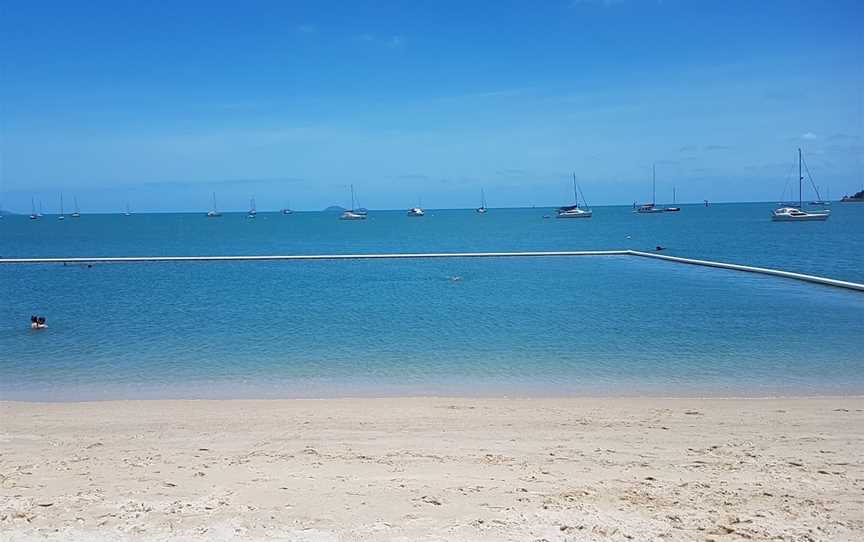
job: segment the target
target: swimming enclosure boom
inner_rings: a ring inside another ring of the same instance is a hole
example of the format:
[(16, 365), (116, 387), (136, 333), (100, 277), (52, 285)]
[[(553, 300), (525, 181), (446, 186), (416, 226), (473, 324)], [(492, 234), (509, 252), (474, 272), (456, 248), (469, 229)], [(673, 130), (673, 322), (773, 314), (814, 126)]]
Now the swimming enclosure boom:
[(0, 264), (71, 264), (173, 262), (269, 261), (302, 260), (357, 260), (402, 259), (469, 258), (544, 257), (607, 256), (632, 256), (658, 259), (671, 262), (754, 273), (785, 278), (864, 292), (864, 284), (774, 269), (664, 255), (653, 253), (630, 250), (608, 250), (604, 251), (541, 251), (519, 252), (463, 252), (427, 253), (342, 254), (316, 255), (248, 255), (226, 256), (165, 256), (119, 257), (27, 258), (0, 259)]

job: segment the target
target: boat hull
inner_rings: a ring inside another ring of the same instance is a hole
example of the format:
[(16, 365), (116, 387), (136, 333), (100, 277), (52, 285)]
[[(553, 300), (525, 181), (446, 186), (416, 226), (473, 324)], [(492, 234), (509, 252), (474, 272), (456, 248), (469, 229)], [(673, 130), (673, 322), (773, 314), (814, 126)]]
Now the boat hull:
[(772, 215), (772, 221), (785, 222), (814, 221), (823, 221), (827, 220), (830, 215), (822, 213), (813, 213), (802, 216), (776, 215)]

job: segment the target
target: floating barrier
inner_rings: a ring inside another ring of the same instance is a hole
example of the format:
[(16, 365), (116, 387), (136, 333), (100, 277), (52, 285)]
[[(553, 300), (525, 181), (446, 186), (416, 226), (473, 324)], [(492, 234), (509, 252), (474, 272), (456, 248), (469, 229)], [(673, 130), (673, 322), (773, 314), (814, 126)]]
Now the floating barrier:
[(822, 277), (774, 269), (749, 266), (704, 260), (693, 259), (636, 251), (628, 251), (629, 254), (634, 256), (658, 259), (679, 263), (747, 272), (775, 276), (836, 287), (860, 291), (864, 291), (864, 284), (857, 283)]
[(61, 258), (20, 258), (0, 259), (0, 264), (70, 264), (204, 262), (339, 260), (425, 259), (456, 258), (507, 258), (544, 257), (609, 256), (632, 256), (657, 259), (671, 262), (762, 274), (864, 292), (864, 284), (774, 269), (664, 255), (655, 253), (627, 250), (602, 250), (600, 251), (539, 251), (517, 252), (466, 252), (420, 253), (300, 255), (246, 255), (224, 256), (154, 256), (132, 257), (83, 257)]

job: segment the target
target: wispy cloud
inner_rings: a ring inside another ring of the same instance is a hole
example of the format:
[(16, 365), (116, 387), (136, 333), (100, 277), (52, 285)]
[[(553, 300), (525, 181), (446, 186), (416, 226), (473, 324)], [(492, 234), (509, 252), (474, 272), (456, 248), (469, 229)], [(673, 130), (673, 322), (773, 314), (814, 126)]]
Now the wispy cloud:
[(356, 39), (363, 42), (380, 45), (392, 48), (399, 48), (405, 45), (406, 40), (404, 36), (400, 35), (393, 35), (381, 36), (371, 33), (363, 33), (356, 36)]
[(726, 145), (719, 145), (713, 144), (715, 145), (707, 145), (702, 149), (707, 152), (726, 151), (734, 149), (733, 147)]
[(607, 7), (623, 4), (625, 0), (571, 0), (570, 7), (576, 7), (588, 5), (596, 5), (600, 6)]
[(806, 132), (800, 136), (800, 139), (804, 140), (811, 141), (819, 139), (818, 135), (812, 132)]

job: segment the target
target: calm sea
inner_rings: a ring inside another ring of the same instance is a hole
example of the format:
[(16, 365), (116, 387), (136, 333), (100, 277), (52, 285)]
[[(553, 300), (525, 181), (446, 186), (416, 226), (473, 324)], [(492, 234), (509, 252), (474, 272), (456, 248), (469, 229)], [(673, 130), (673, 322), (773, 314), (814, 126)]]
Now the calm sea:
[[(571, 258), (137, 264), (81, 266), (0, 266), (0, 398), (42, 400), (190, 397), (301, 397), (411, 395), (799, 395), (864, 393), (864, 294), (775, 278), (626, 257)], [(864, 283), (864, 205), (833, 205), (831, 219), (823, 223), (771, 223), (771, 204), (685, 206), (679, 214), (634, 215), (628, 207), (598, 207), (590, 220), (545, 219), (551, 209), (492, 209), (486, 216), (463, 210), (429, 211), (425, 218), (408, 218), (403, 211), (372, 212), (366, 222), (342, 222), (332, 213), (261, 214), (253, 221), (238, 213), (211, 220), (200, 214), (86, 215), (79, 219), (7, 217), (0, 220), (0, 257), (11, 257), (564, 250), (667, 247), (667, 254), (773, 267)], [(50, 329), (39, 333), (29, 330), (30, 314), (46, 315)]]

